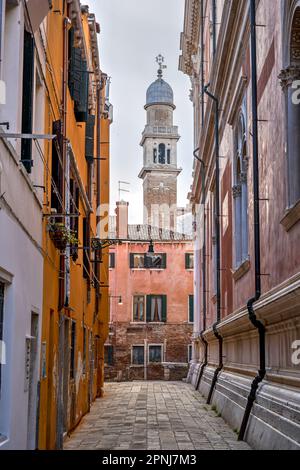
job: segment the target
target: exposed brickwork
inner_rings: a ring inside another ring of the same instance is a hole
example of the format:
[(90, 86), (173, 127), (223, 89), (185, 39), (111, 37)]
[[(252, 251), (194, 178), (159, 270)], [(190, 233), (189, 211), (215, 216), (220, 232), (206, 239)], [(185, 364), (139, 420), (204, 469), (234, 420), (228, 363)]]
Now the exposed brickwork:
[[(186, 324), (169, 324), (163, 325), (159, 324), (135, 325), (131, 323), (116, 323), (111, 328), (111, 332), (110, 336), (114, 351), (113, 366), (105, 366), (105, 376), (106, 380), (123, 380), (121, 381), (142, 380), (145, 378), (145, 373), (148, 380), (155, 380), (159, 379), (172, 380), (180, 380), (187, 376), (188, 366), (188, 346), (191, 342), (192, 329), (192, 325)], [(133, 345), (144, 345), (145, 341), (149, 344), (163, 344), (163, 360), (169, 366), (164, 366), (160, 364), (147, 364), (146, 372), (144, 366), (136, 366), (131, 364), (131, 350)], [(169, 365), (169, 363), (173, 363), (176, 365)], [(179, 365), (180, 364), (185, 364), (185, 366)]]

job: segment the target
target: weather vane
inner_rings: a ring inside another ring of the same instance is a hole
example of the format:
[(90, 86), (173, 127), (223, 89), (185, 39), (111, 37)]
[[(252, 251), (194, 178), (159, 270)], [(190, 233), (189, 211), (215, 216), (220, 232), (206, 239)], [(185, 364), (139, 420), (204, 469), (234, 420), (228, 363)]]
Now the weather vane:
[(167, 68), (167, 65), (164, 65), (165, 58), (160, 54), (156, 57), (156, 62), (158, 63), (159, 67), (158, 74), (158, 78), (162, 78), (163, 74), (163, 70)]

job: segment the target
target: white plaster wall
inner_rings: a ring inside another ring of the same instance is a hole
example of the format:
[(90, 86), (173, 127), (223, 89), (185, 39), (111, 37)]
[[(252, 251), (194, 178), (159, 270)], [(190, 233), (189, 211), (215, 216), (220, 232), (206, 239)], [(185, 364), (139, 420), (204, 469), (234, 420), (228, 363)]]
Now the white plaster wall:
[[(38, 313), (40, 317), (39, 331), (41, 327), (43, 284), (43, 257), (16, 222), (2, 209), (0, 213), (0, 231), (1, 235), (0, 258), (0, 267), (9, 272), (13, 277), (13, 282), (6, 290), (4, 318), (4, 337), (7, 349), (6, 356), (7, 363), (3, 368), (2, 394), (0, 401), (0, 432), (9, 438), (0, 449), (25, 449), (27, 445), (28, 392), (24, 392), (25, 366), (25, 337), (31, 333), (31, 312)], [(38, 354), (37, 362), (40, 363)]]

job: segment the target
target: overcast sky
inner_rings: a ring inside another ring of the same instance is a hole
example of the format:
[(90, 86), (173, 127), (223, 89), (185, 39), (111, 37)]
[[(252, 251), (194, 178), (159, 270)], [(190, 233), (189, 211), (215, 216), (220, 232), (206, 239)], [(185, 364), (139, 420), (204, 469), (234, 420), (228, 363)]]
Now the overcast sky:
[(114, 122), (111, 128), (111, 206), (113, 211), (118, 195), (118, 180), (130, 182), (130, 193), (122, 193), (122, 197), (129, 202), (130, 223), (142, 223), (143, 218), (142, 213), (143, 200), (142, 183), (138, 176), (142, 166), (143, 149), (139, 146), (146, 121), (146, 113), (144, 109), (147, 88), (157, 77), (157, 65), (154, 58), (160, 53), (164, 56), (168, 67), (164, 74), (164, 78), (173, 87), (177, 109), (174, 114), (174, 124), (179, 126), (180, 139), (178, 150), (178, 166), (184, 169), (178, 180), (178, 205), (185, 206), (191, 182), (193, 141), (192, 122), (192, 105), (189, 99), (190, 79), (177, 69), (180, 51), (180, 33), (183, 29), (184, 9), (184, 0), (86, 0), (101, 26), (100, 45), (101, 69), (111, 77), (111, 101), (114, 106)]

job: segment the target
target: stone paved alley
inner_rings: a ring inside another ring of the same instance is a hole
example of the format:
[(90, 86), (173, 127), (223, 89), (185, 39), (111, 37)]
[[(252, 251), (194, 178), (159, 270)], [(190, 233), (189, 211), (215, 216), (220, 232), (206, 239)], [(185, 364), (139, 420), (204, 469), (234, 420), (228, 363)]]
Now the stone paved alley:
[(93, 405), (89, 414), (84, 417), (80, 425), (65, 443), (64, 448), (68, 450), (91, 450), (95, 449), (118, 450), (250, 450), (249, 446), (243, 442), (237, 442), (237, 436), (222, 419), (189, 384), (182, 382), (132, 382), (128, 383), (110, 383), (105, 385), (105, 396)]

